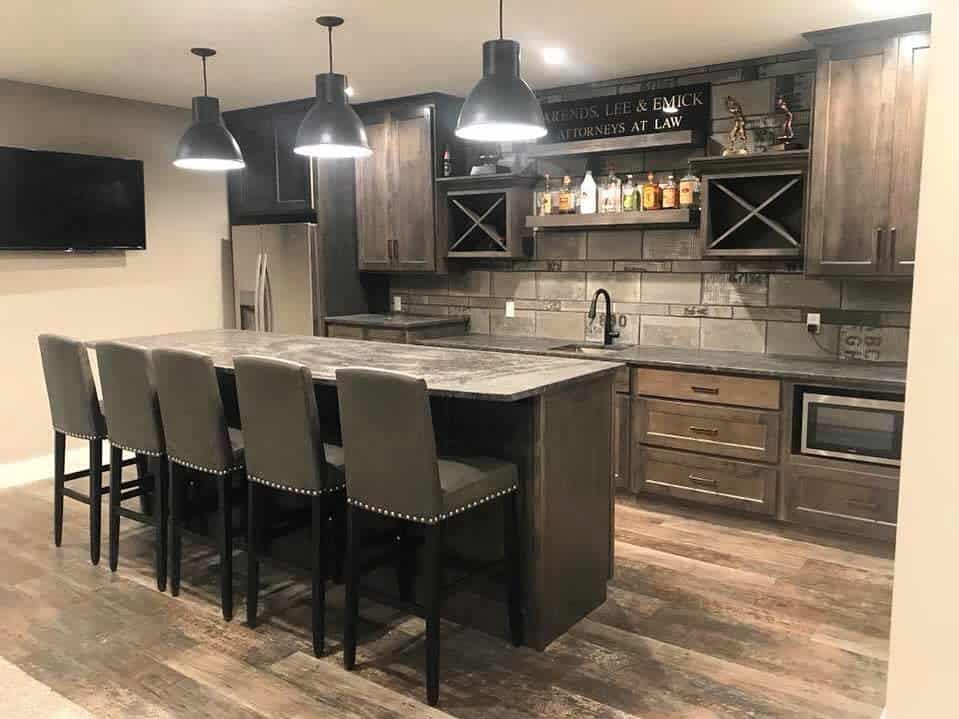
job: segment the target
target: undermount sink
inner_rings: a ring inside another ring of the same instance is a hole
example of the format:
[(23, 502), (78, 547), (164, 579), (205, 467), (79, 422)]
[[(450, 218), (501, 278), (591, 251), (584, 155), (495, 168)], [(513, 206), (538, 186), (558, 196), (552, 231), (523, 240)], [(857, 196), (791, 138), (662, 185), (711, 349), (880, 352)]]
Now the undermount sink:
[(549, 351), (566, 352), (570, 352), (582, 354), (602, 354), (614, 351), (620, 351), (628, 348), (632, 345), (604, 345), (596, 343), (590, 343), (586, 344), (569, 344), (549, 348)]

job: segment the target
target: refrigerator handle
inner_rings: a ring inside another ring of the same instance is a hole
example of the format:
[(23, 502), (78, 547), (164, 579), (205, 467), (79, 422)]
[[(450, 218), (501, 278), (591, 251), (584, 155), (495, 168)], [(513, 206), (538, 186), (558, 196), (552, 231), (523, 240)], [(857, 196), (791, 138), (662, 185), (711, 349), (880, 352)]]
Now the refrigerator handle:
[(256, 267), (256, 278), (254, 292), (254, 331), (263, 331), (263, 304), (262, 300), (263, 280), (263, 254), (258, 252)]
[(262, 282), (262, 305), (264, 310), (263, 315), (264, 319), (263, 323), (264, 327), (263, 331), (272, 332), (274, 328), (272, 298), (268, 262), (268, 253), (263, 253)]

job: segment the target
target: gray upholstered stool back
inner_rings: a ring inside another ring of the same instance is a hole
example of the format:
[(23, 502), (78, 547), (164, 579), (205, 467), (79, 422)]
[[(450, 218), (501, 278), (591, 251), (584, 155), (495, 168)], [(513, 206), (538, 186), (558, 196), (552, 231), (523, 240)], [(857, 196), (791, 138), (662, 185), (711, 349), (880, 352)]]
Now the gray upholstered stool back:
[(330, 489), (318, 410), (314, 393), (312, 376), (308, 368), (298, 363), (256, 356), (239, 356), (234, 359), (237, 391), (243, 428), (247, 473), (254, 481), (307, 494), (318, 494)]
[(234, 464), (233, 453), (213, 361), (209, 356), (193, 351), (166, 349), (153, 350), (153, 359), (168, 456), (171, 461), (212, 474), (224, 475), (238, 469)]
[(347, 493), (352, 503), (409, 518), (434, 517), (442, 512), (442, 493), (439, 479), (434, 431), (426, 383), (421, 379), (399, 373), (363, 368), (347, 368), (336, 371), (341, 423), (346, 465)]
[(83, 343), (72, 338), (56, 335), (44, 334), (39, 336), (39, 344), (53, 426), (58, 432), (85, 439), (102, 439), (106, 437), (106, 422), (101, 411), (87, 350)]
[(108, 422), (110, 443), (115, 446), (141, 454), (160, 456), (166, 451), (158, 396), (156, 390), (151, 352), (144, 347), (116, 342), (99, 342), (96, 347), (104, 410)]

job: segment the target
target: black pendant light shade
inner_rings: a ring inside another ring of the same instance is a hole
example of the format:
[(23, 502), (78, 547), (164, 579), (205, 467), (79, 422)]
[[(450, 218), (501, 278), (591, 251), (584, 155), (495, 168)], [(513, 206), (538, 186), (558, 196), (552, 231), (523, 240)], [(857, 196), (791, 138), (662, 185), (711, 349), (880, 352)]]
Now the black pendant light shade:
[(531, 89), (520, 77), (520, 43), (502, 38), (502, 0), (500, 4), (500, 39), (485, 42), (483, 46), (483, 77), (469, 94), (461, 110), (455, 132), (458, 137), (468, 140), (487, 142), (514, 142), (535, 140), (547, 134), (544, 118), (539, 102)]
[(347, 83), (345, 75), (333, 73), (332, 29), (344, 23), (342, 18), (325, 16), (317, 18), (317, 22), (329, 30), (329, 72), (316, 75), (316, 101), (303, 120), (297, 132), (294, 149), (297, 154), (320, 158), (362, 158), (372, 155), (363, 123), (350, 105), (346, 92)]
[(193, 115), (193, 123), (183, 135), (177, 147), (174, 165), (185, 169), (213, 171), (239, 169), (245, 167), (241, 151), (236, 141), (223, 123), (220, 115), (218, 98), (207, 96), (206, 69), (206, 58), (215, 55), (215, 51), (207, 48), (194, 48), (190, 51), (203, 59), (204, 95), (194, 97), (192, 101)]

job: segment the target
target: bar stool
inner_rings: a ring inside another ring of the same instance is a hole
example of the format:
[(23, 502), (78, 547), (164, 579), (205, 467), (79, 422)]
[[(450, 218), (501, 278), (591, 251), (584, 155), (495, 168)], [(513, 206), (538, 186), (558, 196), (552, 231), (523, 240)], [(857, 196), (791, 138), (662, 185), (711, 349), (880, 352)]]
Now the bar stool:
[[(321, 428), (311, 372), (302, 364), (263, 357), (239, 356), (234, 359), (237, 389), (243, 428), (248, 484), (248, 558), (247, 621), (250, 627), (256, 627), (259, 583), (259, 549), (262, 518), (263, 493), (267, 488), (311, 497), (312, 621), (314, 655), (323, 655), (325, 630), (325, 585), (329, 539), (340, 540), (342, 524), (334, 525), (334, 517), (344, 517), (343, 503), (345, 486), (342, 447), (323, 443)], [(343, 541), (334, 541), (342, 549)]]
[(426, 629), (427, 700), (430, 705), (437, 704), (439, 689), (439, 639), (441, 596), (442, 533), (446, 520), (492, 500), (503, 499), (505, 557), (508, 567), (508, 612), (512, 644), (519, 646), (523, 640), (517, 494), (518, 470), (513, 463), (487, 457), (438, 459), (426, 381), (400, 373), (361, 368), (349, 368), (336, 371), (345, 458), (348, 505), (347, 528), (346, 611), (344, 638), (344, 666), (349, 670), (355, 666), (360, 570), (358, 554), (361, 546), (357, 523), (360, 513), (371, 512), (398, 519), (407, 525), (420, 525), (425, 535), (425, 607)]
[[(107, 435), (107, 425), (101, 410), (86, 348), (79, 340), (59, 335), (41, 334), (38, 339), (54, 432), (54, 529), (55, 546), (60, 547), (62, 542), (64, 496), (89, 506), (89, 549), (91, 562), (95, 565), (99, 563), (101, 530), (101, 497), (110, 490), (102, 485), (102, 473), (110, 467), (102, 464), (102, 444)], [(65, 473), (65, 451), (67, 435), (87, 441), (89, 450), (89, 469)], [(89, 492), (84, 495), (65, 486), (68, 481), (89, 477)], [(131, 464), (132, 460), (122, 464)]]
[[(167, 578), (168, 466), (159, 402), (155, 386), (153, 365), (150, 351), (143, 347), (116, 342), (99, 342), (96, 347), (97, 358), (111, 450), (109, 548), (110, 571), (117, 571), (119, 555), (119, 524), (122, 517), (153, 526), (156, 530), (155, 571), (158, 590), (165, 591)], [(119, 466), (123, 450), (134, 453), (138, 461), (137, 479), (123, 483)], [(153, 516), (124, 507), (122, 502), (152, 493), (154, 498)], [(156, 458), (158, 467), (156, 474), (148, 473), (147, 457)]]
[(193, 470), (216, 481), (218, 496), (217, 519), (217, 538), (220, 560), (220, 582), (221, 606), (224, 620), (231, 621), (233, 614), (232, 576), (233, 527), (232, 522), (232, 479), (234, 475), (244, 476), (243, 438), (241, 431), (228, 427), (213, 361), (208, 355), (186, 350), (158, 349), (153, 351), (156, 385), (161, 407), (162, 423), (169, 462), (170, 581), (172, 596), (179, 596), (184, 494), (184, 470)]

